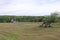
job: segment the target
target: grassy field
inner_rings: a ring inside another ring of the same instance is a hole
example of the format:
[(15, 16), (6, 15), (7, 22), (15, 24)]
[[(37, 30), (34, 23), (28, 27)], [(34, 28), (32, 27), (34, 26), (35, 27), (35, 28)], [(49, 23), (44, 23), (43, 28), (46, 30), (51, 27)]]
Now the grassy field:
[(36, 23), (32, 22), (22, 22), (20, 23), (0, 23), (0, 40), (60, 40), (60, 23), (55, 23), (51, 25), (54, 27), (48, 28), (39, 28), (39, 25), (41, 25), (41, 23), (37, 23), (36, 21)]

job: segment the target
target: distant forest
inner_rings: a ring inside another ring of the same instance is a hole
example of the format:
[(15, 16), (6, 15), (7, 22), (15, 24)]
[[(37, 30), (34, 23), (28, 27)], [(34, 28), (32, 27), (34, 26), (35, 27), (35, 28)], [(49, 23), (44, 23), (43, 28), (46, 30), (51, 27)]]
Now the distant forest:
[[(45, 21), (46, 18), (47, 20), (48, 16), (0, 16), (0, 22), (3, 22), (1, 23), (6, 22), (11, 22), (11, 18), (12, 19), (16, 22), (41, 22)], [(59, 20), (56, 21), (60, 22), (60, 16), (59, 18), (58, 16)], [(54, 22), (55, 22), (55, 21), (54, 20)]]

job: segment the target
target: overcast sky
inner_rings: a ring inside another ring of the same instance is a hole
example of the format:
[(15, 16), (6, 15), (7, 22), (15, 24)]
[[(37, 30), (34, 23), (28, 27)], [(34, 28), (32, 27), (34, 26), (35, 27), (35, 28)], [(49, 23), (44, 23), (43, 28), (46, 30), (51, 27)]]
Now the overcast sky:
[(31, 16), (37, 16), (48, 15), (52, 12), (58, 11), (59, 13), (60, 11), (60, 0), (0, 0), (0, 15), (15, 15), (26, 16), (24, 15)]

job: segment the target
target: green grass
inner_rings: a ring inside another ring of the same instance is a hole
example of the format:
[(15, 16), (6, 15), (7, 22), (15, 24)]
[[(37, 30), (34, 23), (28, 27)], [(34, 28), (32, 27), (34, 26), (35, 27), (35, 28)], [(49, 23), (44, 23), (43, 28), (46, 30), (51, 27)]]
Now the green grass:
[(51, 25), (54, 27), (48, 28), (39, 28), (39, 25), (41, 25), (41, 23), (37, 23), (36, 21), (36, 23), (32, 22), (22, 22), (20, 23), (0, 23), (0, 40), (60, 40), (60, 23), (55, 23)]
[(19, 38), (18, 39), (19, 36), (18, 35), (11, 32), (3, 32), (1, 33), (0, 34), (0, 40), (18, 40)]

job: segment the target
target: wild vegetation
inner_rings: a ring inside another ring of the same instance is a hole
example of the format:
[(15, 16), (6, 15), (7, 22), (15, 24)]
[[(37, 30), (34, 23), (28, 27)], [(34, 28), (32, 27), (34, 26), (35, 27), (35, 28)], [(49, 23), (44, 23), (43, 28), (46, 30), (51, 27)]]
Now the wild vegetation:
[(60, 22), (60, 16), (58, 17), (57, 18), (58, 14), (57, 13), (53, 13), (49, 16), (0, 16), (0, 22), (3, 22), (1, 23), (6, 22), (11, 22), (11, 18), (12, 19), (17, 22), (46, 22), (44, 21), (51, 22)]
[(41, 22), (43, 20), (44, 16), (0, 16), (0, 22), (10, 22), (12, 18), (16, 21), (19, 22)]
[[(16, 22), (41, 22), (45, 21), (50, 17), (48, 16), (0, 16), (0, 22), (11, 22), (12, 17)], [(60, 18), (59, 16), (57, 20), (54, 20), (53, 16), (52, 19), (48, 19), (55, 22), (60, 22)]]
[(59, 18), (60, 16), (58, 16), (58, 13), (53, 13), (49, 16), (45, 17), (45, 18), (42, 25), (39, 27), (46, 27), (44, 28), (49, 27), (51, 27), (51, 23), (55, 23), (60, 22), (59, 20), (60, 20)]

